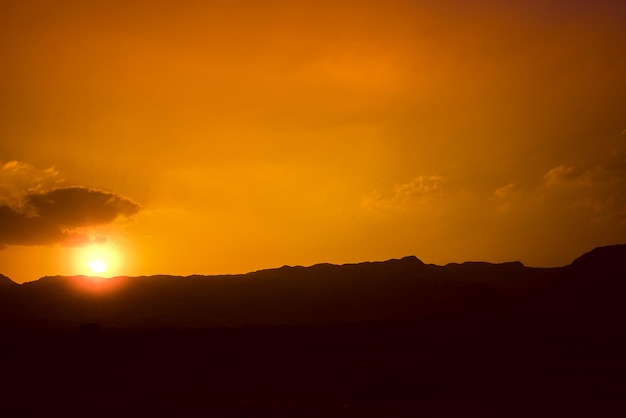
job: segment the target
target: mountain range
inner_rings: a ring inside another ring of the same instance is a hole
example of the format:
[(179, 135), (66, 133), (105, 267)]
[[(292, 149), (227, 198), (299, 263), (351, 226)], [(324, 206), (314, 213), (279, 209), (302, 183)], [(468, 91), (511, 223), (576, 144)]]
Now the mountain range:
[(478, 262), (427, 265), (415, 257), (346, 265), (321, 264), (308, 267), (284, 267), (231, 276), (169, 276), (97, 278), (80, 276), (48, 277), (19, 285), (1, 275), (0, 284), (0, 417), (135, 417), (139, 416), (292, 417), (438, 417), (477, 416), (489, 418), (516, 417), (620, 418), (626, 416), (626, 266), (626, 244), (597, 248), (560, 268), (531, 268), (517, 262), (497, 264)]
[(564, 267), (542, 268), (528, 267), (519, 262), (497, 264), (482, 262), (453, 263), (442, 266), (425, 263), (413, 256), (385, 261), (338, 265), (319, 264), (309, 267), (289, 266), (237, 275), (205, 276), (196, 275), (184, 277), (163, 275), (104, 279), (84, 276), (52, 276), (19, 285), (0, 275), (0, 325), (74, 327), (86, 323), (97, 323), (107, 327), (153, 328), (322, 325), (343, 324), (399, 323), (432, 319), (457, 318), (483, 320), (487, 318), (545, 317), (550, 318), (604, 316), (612, 318), (626, 314), (621, 299), (626, 289), (626, 244), (595, 248)]

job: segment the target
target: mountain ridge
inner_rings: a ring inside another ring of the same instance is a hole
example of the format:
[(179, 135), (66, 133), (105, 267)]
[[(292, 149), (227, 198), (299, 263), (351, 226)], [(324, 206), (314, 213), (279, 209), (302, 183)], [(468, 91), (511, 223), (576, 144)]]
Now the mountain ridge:
[(626, 253), (626, 244), (617, 244), (613, 245), (600, 246), (577, 257), (569, 264), (561, 266), (549, 267), (537, 267), (527, 266), (518, 260), (502, 262), (473, 261), (451, 262), (441, 265), (425, 263), (415, 255), (411, 255), (379, 261), (366, 261), (340, 264), (328, 263), (318, 263), (307, 266), (297, 265), (284, 265), (280, 267), (263, 269), (243, 273), (206, 275), (202, 274), (180, 275), (162, 274), (131, 276), (124, 275), (107, 278), (101, 278), (97, 276), (78, 275), (70, 276), (57, 275), (41, 277), (37, 279), (20, 283), (15, 282), (5, 275), (0, 274), (0, 286), (7, 285), (23, 285), (53, 278), (74, 277), (96, 278), (106, 280), (125, 278), (167, 277), (186, 278), (222, 278), (247, 276), (288, 271), (295, 271), (309, 269), (318, 270), (341, 267), (348, 268), (371, 266), (396, 263), (405, 265), (411, 263), (417, 266), (441, 268), (461, 268), (478, 269), (482, 267), (488, 267), (518, 269), (524, 268), (535, 269), (558, 269), (567, 268), (588, 269), (594, 266), (606, 269), (608, 262), (609, 268), (615, 268), (621, 266), (619, 262)]
[(608, 246), (598, 247), (576, 258), (569, 266), (577, 269), (586, 270), (596, 268), (600, 268), (604, 271), (616, 270), (623, 269), (626, 264), (626, 244), (617, 244)]
[[(614, 270), (626, 256), (626, 245), (591, 250), (567, 266), (552, 268), (527, 267), (518, 262), (496, 263), (476, 262), (452, 263), (442, 266), (424, 263), (414, 256), (384, 261), (337, 265), (322, 263), (308, 267), (288, 266), (236, 275), (203, 276), (199, 275), (182, 276), (162, 275), (129, 277), (121, 276), (107, 279), (85, 276), (47, 276), (32, 282), (0, 288), (0, 321), (11, 322), (10, 318), (47, 323), (71, 323), (98, 322), (116, 326), (212, 326), (333, 324), (346, 323), (412, 321), (435, 317), (466, 317), (520, 314), (529, 310), (553, 312), (555, 300), (573, 313), (580, 314), (579, 302), (593, 294), (593, 303), (585, 305), (587, 311), (622, 310), (618, 296), (623, 287)], [(596, 273), (605, 271), (604, 264), (614, 269), (598, 278)]]
[(13, 280), (6, 276), (2, 274), (0, 274), (0, 288), (6, 287), (19, 286), (19, 284), (13, 281)]

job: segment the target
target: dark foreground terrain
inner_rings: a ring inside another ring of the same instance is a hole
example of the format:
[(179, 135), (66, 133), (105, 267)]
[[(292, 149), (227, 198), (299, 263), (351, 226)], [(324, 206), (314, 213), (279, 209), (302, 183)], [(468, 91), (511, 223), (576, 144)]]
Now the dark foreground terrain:
[[(0, 290), (0, 417), (138, 417), (151, 416), (266, 417), (626, 417), (626, 368), (625, 245), (595, 249), (564, 268), (532, 269), (515, 262), (502, 265), (471, 263), (442, 266), (425, 265), (413, 258), (360, 265), (280, 269), (227, 278), (178, 278), (195, 283), (185, 292), (165, 279), (153, 278), (157, 291), (146, 284), (96, 296), (67, 284), (76, 278), (50, 278), (20, 286), (5, 283)], [(258, 302), (253, 295), (267, 296)]]

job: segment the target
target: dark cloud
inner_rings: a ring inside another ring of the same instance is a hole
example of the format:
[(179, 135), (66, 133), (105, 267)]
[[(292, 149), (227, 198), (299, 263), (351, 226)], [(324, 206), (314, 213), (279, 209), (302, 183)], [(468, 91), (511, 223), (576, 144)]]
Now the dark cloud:
[(27, 196), (27, 206), (35, 210), (38, 216), (65, 227), (76, 227), (107, 223), (113, 221), (118, 215), (128, 216), (137, 212), (138, 208), (137, 204), (126, 198), (111, 193), (79, 187), (57, 189), (44, 193), (32, 194)]
[(35, 245), (61, 243), (68, 245), (82, 245), (93, 241), (79, 229), (110, 223), (120, 216), (129, 216), (138, 212), (140, 208), (138, 204), (127, 198), (108, 192), (81, 187), (57, 188), (46, 192), (34, 192), (27, 194), (23, 201), (20, 205), (0, 205), (0, 246), (11, 245)]

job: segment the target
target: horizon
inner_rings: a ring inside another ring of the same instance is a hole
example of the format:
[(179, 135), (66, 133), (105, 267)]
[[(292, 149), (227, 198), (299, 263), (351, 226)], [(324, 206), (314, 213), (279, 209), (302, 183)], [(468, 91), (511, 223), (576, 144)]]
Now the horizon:
[(204, 273), (198, 272), (184, 275), (172, 274), (164, 272), (147, 275), (128, 275), (122, 274), (110, 275), (104, 274), (100, 275), (96, 274), (71, 274), (67, 275), (59, 274), (48, 274), (31, 280), (19, 281), (1, 272), (0, 274), (6, 277), (15, 283), (20, 284), (36, 282), (41, 279), (51, 277), (83, 277), (89, 279), (100, 279), (104, 280), (120, 278), (150, 277), (167, 276), (183, 278), (197, 276), (201, 277), (234, 276), (243, 276), (260, 272), (276, 270), (283, 268), (309, 268), (321, 265), (329, 265), (337, 267), (364, 264), (383, 263), (411, 258), (415, 258), (426, 265), (444, 267), (448, 265), (471, 263), (482, 263), (494, 265), (513, 263), (520, 263), (524, 268), (539, 269), (552, 269), (566, 267), (570, 265), (577, 259), (595, 250), (604, 248), (624, 246), (626, 243), (617, 243), (593, 248), (575, 257), (567, 264), (556, 266), (530, 266), (518, 260), (511, 260), (499, 262), (493, 262), (482, 260), (474, 260), (452, 261), (445, 263), (431, 263), (426, 261), (415, 255), (409, 255), (382, 260), (365, 260), (353, 262), (341, 263), (333, 263), (323, 262), (306, 265), (289, 265), (287, 264), (243, 272), (221, 273)]
[(0, 42), (3, 52), (0, 86), (0, 272), (20, 283), (48, 275), (104, 274), (133, 276), (211, 274), (241, 274), (283, 265), (346, 264), (414, 255), (434, 265), (475, 260), (495, 263), (518, 261), (532, 267), (560, 267), (596, 247), (626, 242), (626, 31), (626, 2), (513, 1), (502, 4), (448, 0), (434, 4), (401, 0), (291, 3), (282, 0), (222, 2), (93, 1), (88, 3), (8, 0), (0, 3)]

